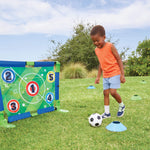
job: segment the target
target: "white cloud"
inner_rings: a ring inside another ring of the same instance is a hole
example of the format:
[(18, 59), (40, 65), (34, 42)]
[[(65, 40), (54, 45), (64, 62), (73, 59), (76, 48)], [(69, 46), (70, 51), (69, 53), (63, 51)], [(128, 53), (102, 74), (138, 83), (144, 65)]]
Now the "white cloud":
[(75, 22), (80, 22), (82, 19), (85, 23), (88, 22), (93, 24), (95, 23), (104, 25), (108, 29), (134, 28), (139, 28), (150, 27), (150, 19), (149, 21), (150, 13), (150, 1), (148, 0), (142, 1), (138, 1), (138, 0), (134, 2), (129, 5), (122, 8), (114, 8), (109, 11), (107, 9), (106, 1), (102, 0), (98, 1), (105, 7), (102, 9), (80, 9), (78, 10), (68, 5), (51, 4), (47, 2), (40, 0), (7, 0), (3, 1), (0, 1), (0, 34), (18, 34), (35, 33), (58, 34), (69, 35)]

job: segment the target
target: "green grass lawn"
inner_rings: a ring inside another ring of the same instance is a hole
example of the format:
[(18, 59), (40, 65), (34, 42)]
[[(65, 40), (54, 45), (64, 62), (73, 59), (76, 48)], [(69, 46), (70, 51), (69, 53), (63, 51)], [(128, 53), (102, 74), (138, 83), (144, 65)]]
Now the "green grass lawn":
[[(94, 84), (95, 79), (83, 79), (61, 80), (60, 83), (60, 93), (61, 109), (69, 110), (69, 113), (64, 113), (56, 111), (40, 115), (30, 118), (13, 122), (17, 127), (8, 129), (4, 128), (0, 128), (0, 150), (67, 150), (125, 150), (150, 150), (150, 77), (126, 77), (126, 83), (121, 85), (121, 89), (118, 90), (126, 106), (125, 115), (121, 118), (117, 118), (116, 116), (118, 109), (118, 105), (116, 101), (110, 96), (110, 104), (111, 118), (103, 120), (102, 125), (96, 128), (91, 127), (88, 122), (88, 118), (91, 114), (96, 112), (102, 114), (104, 110), (102, 79), (99, 85), (95, 85), (96, 89), (92, 90), (85, 89), (90, 85)], [(126, 131), (117, 133), (108, 131), (105, 127), (110, 123), (117, 120), (121, 122), (127, 127)], [(130, 100), (131, 96), (135, 94), (142, 96), (142, 100), (138, 101), (134, 101)], [(148, 84), (141, 84), (140, 82), (143, 78)]]

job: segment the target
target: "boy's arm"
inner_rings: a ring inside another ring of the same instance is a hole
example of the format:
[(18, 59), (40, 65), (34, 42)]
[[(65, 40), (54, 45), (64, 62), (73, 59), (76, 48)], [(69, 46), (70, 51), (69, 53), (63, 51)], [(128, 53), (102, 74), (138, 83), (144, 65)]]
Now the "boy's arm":
[(100, 78), (101, 76), (102, 71), (100, 63), (99, 66), (97, 78)]
[(124, 73), (122, 60), (121, 59), (117, 51), (117, 50), (113, 44), (112, 45), (111, 50), (117, 61), (119, 65), (121, 72), (121, 78), (120, 76), (121, 83), (124, 83), (125, 81)]
[(99, 84), (100, 79), (102, 71), (101, 66), (99, 63), (98, 73), (97, 77), (95, 81), (95, 84)]

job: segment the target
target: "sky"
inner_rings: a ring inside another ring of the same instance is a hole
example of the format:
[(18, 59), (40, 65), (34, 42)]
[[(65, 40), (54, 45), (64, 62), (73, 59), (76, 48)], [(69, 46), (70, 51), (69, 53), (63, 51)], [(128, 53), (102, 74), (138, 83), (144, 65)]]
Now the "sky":
[(119, 52), (123, 47), (129, 48), (130, 52), (136, 49), (139, 41), (142, 41), (146, 38), (150, 38), (150, 1), (148, 0), (106, 0), (40, 0), (0, 0), (0, 60), (25, 61), (35, 61), (47, 58), (51, 45), (49, 40), (55, 40), (64, 43), (67, 39), (71, 37), (73, 31), (73, 27), (77, 24), (82, 22), (85, 24), (89, 23), (92, 24), (99, 24), (104, 26), (106, 31), (106, 36), (112, 35), (114, 39), (120, 39), (116, 46)]

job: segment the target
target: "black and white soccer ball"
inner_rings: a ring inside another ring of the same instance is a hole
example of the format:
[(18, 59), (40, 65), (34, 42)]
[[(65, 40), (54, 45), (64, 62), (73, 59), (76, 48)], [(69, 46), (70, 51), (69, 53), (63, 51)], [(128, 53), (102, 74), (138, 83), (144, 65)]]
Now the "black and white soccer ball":
[(94, 127), (97, 127), (101, 125), (102, 123), (102, 116), (100, 114), (96, 113), (92, 114), (88, 119), (89, 119), (89, 124)]

